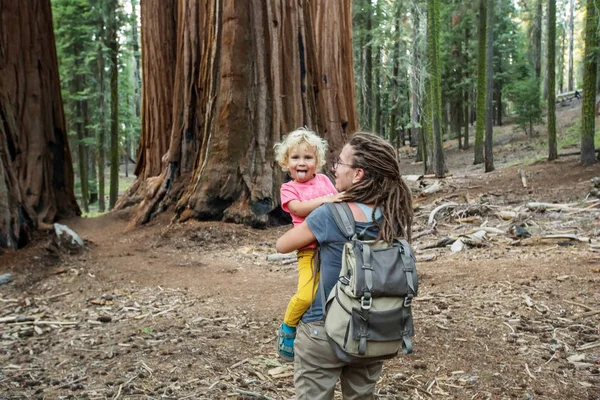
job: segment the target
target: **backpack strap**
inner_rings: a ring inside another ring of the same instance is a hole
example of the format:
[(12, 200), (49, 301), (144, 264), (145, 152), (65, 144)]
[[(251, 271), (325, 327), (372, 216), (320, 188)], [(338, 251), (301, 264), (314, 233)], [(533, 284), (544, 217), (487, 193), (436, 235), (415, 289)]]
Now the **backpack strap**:
[(403, 263), (403, 271), (406, 275), (407, 282), (410, 289), (412, 293), (408, 294), (405, 298), (405, 306), (410, 306), (413, 298), (416, 293), (416, 289), (414, 285), (413, 274), (417, 272), (412, 268), (413, 262), (409, 253), (410, 247), (409, 243), (404, 239), (399, 239), (401, 256)]
[(355, 234), (355, 220), (351, 210), (347, 203), (343, 202), (337, 203), (327, 203), (327, 206), (331, 213), (335, 221), (337, 226), (342, 233), (350, 240)]

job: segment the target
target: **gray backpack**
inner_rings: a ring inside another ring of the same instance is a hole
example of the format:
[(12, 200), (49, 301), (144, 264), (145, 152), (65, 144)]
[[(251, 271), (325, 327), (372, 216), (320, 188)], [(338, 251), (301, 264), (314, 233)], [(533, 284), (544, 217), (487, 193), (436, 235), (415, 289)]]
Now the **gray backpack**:
[(329, 208), (341, 232), (348, 238), (349, 242), (344, 243), (341, 269), (338, 280), (325, 302), (324, 285), (320, 285), (325, 318), (325, 330), (332, 349), (339, 359), (345, 362), (352, 362), (381, 360), (395, 357), (401, 348), (404, 355), (413, 352), (410, 337), (414, 334), (411, 303), (418, 290), (418, 281), (414, 255), (408, 242), (403, 239), (396, 239), (391, 243), (355, 234), (355, 221), (349, 206), (345, 203), (327, 203)]

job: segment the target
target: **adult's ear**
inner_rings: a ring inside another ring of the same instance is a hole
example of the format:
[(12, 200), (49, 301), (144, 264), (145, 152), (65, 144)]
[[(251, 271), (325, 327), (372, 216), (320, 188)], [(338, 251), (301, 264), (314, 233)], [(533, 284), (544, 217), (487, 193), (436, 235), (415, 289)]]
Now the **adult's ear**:
[(353, 184), (362, 181), (365, 177), (365, 173), (364, 169), (360, 168), (356, 168), (353, 170), (354, 174), (352, 182)]

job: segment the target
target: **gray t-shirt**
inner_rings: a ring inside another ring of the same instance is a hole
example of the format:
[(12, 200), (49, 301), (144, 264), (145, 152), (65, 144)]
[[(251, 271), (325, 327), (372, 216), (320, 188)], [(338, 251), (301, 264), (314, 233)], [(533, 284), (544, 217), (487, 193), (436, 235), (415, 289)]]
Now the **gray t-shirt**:
[[(320, 248), (320, 278), (319, 285), (324, 284), (325, 296), (327, 298), (338, 279), (341, 266), (343, 243), (349, 241), (338, 228), (332, 214), (327, 206), (323, 205), (314, 210), (306, 219), (309, 228), (315, 236)], [(377, 225), (372, 222), (372, 208), (362, 204), (356, 203), (364, 212), (369, 222), (356, 222), (355, 227), (355, 232), (376, 237), (379, 231)], [(323, 319), (322, 305), (320, 287), (317, 290), (315, 299), (312, 304), (302, 317), (302, 322), (311, 322)]]

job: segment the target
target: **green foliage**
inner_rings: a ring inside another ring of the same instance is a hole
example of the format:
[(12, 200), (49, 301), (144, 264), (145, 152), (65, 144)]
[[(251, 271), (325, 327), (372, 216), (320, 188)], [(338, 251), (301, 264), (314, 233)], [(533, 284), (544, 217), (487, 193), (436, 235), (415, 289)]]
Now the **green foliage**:
[[(78, 159), (81, 148), (87, 155), (87, 171), (91, 171), (101, 148), (106, 149), (107, 143), (100, 143), (100, 137), (107, 137), (106, 130), (110, 125), (109, 96), (109, 51), (106, 45), (106, 30), (109, 17), (108, 2), (104, 0), (52, 0), (52, 8), (62, 93), (70, 145), (74, 155), (74, 167), (77, 175), (82, 175)], [(137, 24), (138, 1), (124, 0), (132, 5), (133, 13), (127, 14), (121, 8), (117, 14), (118, 38), (121, 43), (118, 56), (119, 76), (119, 122), (119, 142), (121, 147), (131, 151), (130, 156), (134, 158), (141, 131), (141, 119), (136, 109), (136, 102), (140, 100), (136, 93), (139, 83), (135, 77), (135, 56), (139, 56), (139, 47), (136, 55), (132, 31), (132, 23)], [(90, 192), (97, 192), (98, 176), (88, 176)], [(77, 178), (75, 190), (78, 195), (81, 191), (81, 180)], [(88, 109), (87, 118), (81, 113), (84, 103)], [(95, 167), (98, 174), (104, 173), (104, 167)], [(77, 135), (78, 129), (84, 130), (82, 134)]]
[(528, 135), (533, 136), (533, 126), (542, 122), (542, 108), (539, 93), (539, 81), (533, 76), (528, 78), (515, 82), (506, 87), (506, 95), (513, 104), (514, 110), (517, 115), (516, 122), (525, 132)]

